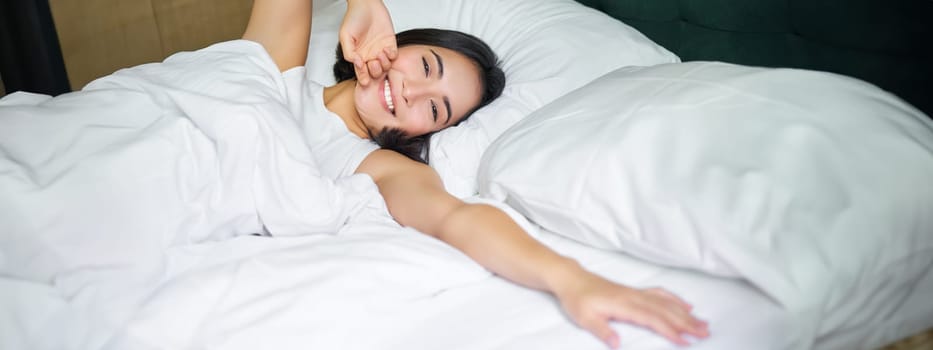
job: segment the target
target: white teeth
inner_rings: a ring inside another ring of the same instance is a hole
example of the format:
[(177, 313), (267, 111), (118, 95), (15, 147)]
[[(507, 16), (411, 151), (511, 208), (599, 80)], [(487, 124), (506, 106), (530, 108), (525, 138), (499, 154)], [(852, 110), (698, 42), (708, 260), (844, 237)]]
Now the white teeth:
[(394, 104), (392, 100), (391, 94), (391, 90), (388, 79), (386, 79), (384, 85), (384, 97), (388, 107), (391, 113), (394, 113)]

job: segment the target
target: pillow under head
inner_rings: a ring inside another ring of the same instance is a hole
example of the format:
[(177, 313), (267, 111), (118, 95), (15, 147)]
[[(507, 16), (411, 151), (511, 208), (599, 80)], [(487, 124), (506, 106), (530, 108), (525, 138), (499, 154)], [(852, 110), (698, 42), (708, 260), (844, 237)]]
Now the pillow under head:
[[(476, 194), (475, 178), (480, 159), (487, 146), (506, 129), (532, 111), (603, 74), (623, 66), (645, 66), (680, 61), (676, 56), (648, 39), (632, 28), (602, 13), (570, 0), (385, 0), (397, 31), (424, 27), (459, 30), (479, 37), (492, 47), (499, 57), (507, 78), (506, 88), (500, 98), (475, 113), (471, 118), (457, 126), (441, 131), (432, 137), (430, 163), (440, 174), (449, 192), (461, 198)], [(326, 4), (316, 4), (307, 66), (310, 79), (323, 84), (333, 84), (332, 70), (339, 26), (346, 7), (345, 1)]]

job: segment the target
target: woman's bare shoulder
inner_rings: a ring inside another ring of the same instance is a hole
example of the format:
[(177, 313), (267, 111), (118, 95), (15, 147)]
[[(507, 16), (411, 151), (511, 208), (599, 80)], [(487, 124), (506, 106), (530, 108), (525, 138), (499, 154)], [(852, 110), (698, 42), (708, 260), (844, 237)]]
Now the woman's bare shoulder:
[(380, 149), (372, 152), (363, 160), (355, 172), (369, 175), (376, 182), (398, 175), (415, 177), (422, 176), (437, 177), (436, 173), (427, 165), (413, 160), (401, 154), (394, 151), (384, 149)]

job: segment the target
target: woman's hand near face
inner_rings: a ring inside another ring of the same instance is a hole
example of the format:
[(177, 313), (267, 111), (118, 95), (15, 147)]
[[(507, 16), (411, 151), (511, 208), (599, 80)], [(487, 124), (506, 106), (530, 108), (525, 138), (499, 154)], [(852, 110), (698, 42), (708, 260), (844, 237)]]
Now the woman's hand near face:
[(560, 287), (555, 288), (554, 292), (564, 309), (573, 321), (605, 342), (613, 349), (619, 347), (619, 336), (610, 327), (610, 321), (620, 321), (630, 323), (648, 328), (677, 344), (684, 345), (688, 344), (683, 335), (688, 334), (698, 338), (706, 338), (709, 334), (707, 324), (690, 314), (693, 307), (671, 293), (659, 288), (645, 289), (636, 289), (616, 284), (592, 273), (580, 269), (567, 275), (566, 280), (558, 283)]
[(340, 28), (339, 36), (344, 58), (354, 64), (357, 79), (360, 84), (367, 85), (374, 79), (382, 76), (390, 67), (397, 54), (396, 34), (389, 13), (382, 0), (348, 0), (348, 8)]

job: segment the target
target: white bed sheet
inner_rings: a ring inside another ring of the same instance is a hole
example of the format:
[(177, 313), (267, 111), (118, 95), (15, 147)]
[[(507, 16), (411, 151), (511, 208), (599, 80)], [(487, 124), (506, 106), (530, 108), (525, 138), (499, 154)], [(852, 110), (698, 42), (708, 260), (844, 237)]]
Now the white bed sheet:
[(816, 340), (813, 349), (873, 349), (928, 330), (933, 329), (933, 274), (933, 266), (926, 268), (926, 273), (911, 284), (902, 287), (910, 290), (903, 300), (874, 300), (870, 303), (860, 306), (869, 309), (890, 303), (898, 306), (892, 312), (878, 314), (877, 319), (873, 324), (834, 332)]
[[(530, 290), (493, 276), (454, 249), (422, 234), (394, 225), (378, 207), (347, 227), (338, 234), (280, 238), (249, 236), (172, 248), (166, 252), (163, 279), (156, 285), (122, 290), (110, 300), (66, 300), (55, 287), (9, 278), (0, 278), (0, 348), (5, 349), (252, 349), (257, 348), (302, 349), (605, 349), (600, 342), (568, 321), (553, 298), (541, 292)], [(694, 305), (696, 314), (710, 322), (712, 337), (694, 344), (691, 349), (800, 349), (809, 347), (808, 330), (798, 328), (801, 322), (746, 282), (703, 275), (696, 272), (657, 266), (617, 253), (594, 249), (543, 231), (536, 236), (557, 251), (579, 260), (584, 266), (615, 281), (638, 287), (660, 286), (676, 293)], [(817, 342), (816, 349), (873, 348), (929, 327), (931, 307), (927, 299), (933, 291), (933, 274), (918, 282), (908, 300), (878, 302), (901, 302), (901, 308), (874, 327), (838, 333)], [(621, 323), (614, 325), (622, 337), (622, 349), (673, 349), (677, 347), (647, 330)]]
[[(5, 278), (0, 283), (0, 349), (145, 349), (149, 348), (298, 349), (604, 349), (598, 340), (568, 322), (551, 296), (514, 285), (488, 273), (454, 249), (422, 234), (371, 220), (353, 224), (336, 236), (322, 235), (290, 238), (244, 237), (181, 247), (167, 251), (164, 278), (158, 286), (126, 291), (124, 295), (138, 302), (64, 300), (53, 287)], [(598, 251), (547, 233), (538, 236), (552, 247), (581, 261), (584, 265), (619, 282), (637, 286), (664, 286), (695, 305), (697, 314), (710, 321), (712, 337), (695, 345), (694, 349), (784, 349), (799, 348), (792, 320), (775, 304), (744, 282), (710, 277), (692, 272), (655, 266), (618, 254)], [(677, 347), (644, 329), (617, 323), (624, 346), (639, 349), (665, 349)]]

